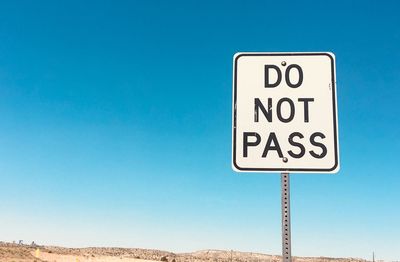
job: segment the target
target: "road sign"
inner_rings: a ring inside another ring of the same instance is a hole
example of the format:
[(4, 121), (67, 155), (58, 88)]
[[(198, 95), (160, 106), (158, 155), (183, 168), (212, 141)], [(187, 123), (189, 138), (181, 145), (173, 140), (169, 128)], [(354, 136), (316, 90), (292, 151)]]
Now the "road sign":
[(339, 161), (337, 119), (335, 69), (335, 56), (331, 53), (238, 53), (234, 57), (233, 102), (233, 167), (236, 171), (253, 172), (275, 172), (306, 173), (310, 172), (325, 173), (336, 173), (339, 169)]

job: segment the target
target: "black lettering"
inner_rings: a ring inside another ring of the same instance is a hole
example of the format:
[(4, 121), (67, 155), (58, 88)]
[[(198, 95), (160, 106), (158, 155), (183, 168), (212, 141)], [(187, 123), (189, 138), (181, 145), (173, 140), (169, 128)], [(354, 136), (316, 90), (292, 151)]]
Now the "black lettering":
[[(261, 138), (259, 134), (255, 132), (244, 132), (243, 135), (243, 157), (247, 157), (248, 155), (248, 147), (251, 146), (257, 146), (261, 142)], [(248, 141), (250, 136), (257, 138), (255, 142), (250, 142)]]
[[(265, 87), (268, 88), (272, 88), (277, 87), (280, 83), (282, 79), (282, 74), (279, 68), (275, 65), (265, 65)], [(270, 69), (274, 69), (276, 71), (277, 75), (277, 79), (275, 83), (270, 83), (269, 71)]]
[[(303, 80), (303, 72), (300, 66), (296, 64), (293, 64), (288, 66), (285, 72), (285, 80), (288, 86), (292, 88), (296, 88), (300, 86), (302, 84)], [(292, 68), (296, 68), (298, 72), (299, 76), (298, 82), (295, 84), (291, 83), (290, 78), (290, 72)]]
[[(274, 150), (277, 151), (278, 154), (281, 159), (283, 156), (281, 149), (276, 136), (274, 132), (271, 132), (269, 136), (265, 147), (263, 152), (262, 157), (265, 158), (270, 150)], [(273, 147), (272, 145), (273, 143)]]
[(288, 141), (291, 145), (298, 147), (300, 149), (300, 153), (297, 154), (292, 151), (293, 150), (288, 151), (288, 153), (291, 157), (296, 158), (300, 158), (304, 156), (305, 152), (306, 151), (304, 146), (301, 143), (293, 141), (294, 137), (298, 137), (301, 139), (305, 137), (300, 133), (298, 132), (294, 132), (289, 136)]
[(322, 150), (321, 154), (318, 154), (313, 151), (310, 151), (310, 153), (313, 157), (318, 158), (320, 159), (325, 157), (327, 153), (327, 149), (325, 145), (319, 142), (315, 141), (316, 136), (317, 137), (321, 137), (323, 140), (325, 137), (326, 136), (322, 133), (320, 132), (316, 132), (312, 134), (310, 138), (310, 143), (315, 146), (320, 147)]
[[(284, 97), (279, 100), (277, 104), (277, 115), (278, 119), (282, 122), (287, 123), (293, 120), (295, 113), (295, 108), (294, 104), (292, 100), (286, 97)], [(284, 102), (288, 102), (290, 106), (290, 114), (288, 118), (284, 118), (282, 115), (282, 110), (281, 110), (283, 101)]]
[(268, 98), (268, 102), (267, 109), (265, 109), (265, 108), (260, 100), (261, 99), (255, 98), (254, 105), (255, 105), (254, 120), (255, 122), (259, 122), (259, 110), (260, 108), (262, 112), (268, 121), (268, 122), (272, 122), (272, 98)]
[(304, 122), (309, 122), (309, 104), (307, 103), (315, 101), (314, 100), (314, 98), (299, 98), (298, 100), (299, 102), (303, 102), (304, 104)]

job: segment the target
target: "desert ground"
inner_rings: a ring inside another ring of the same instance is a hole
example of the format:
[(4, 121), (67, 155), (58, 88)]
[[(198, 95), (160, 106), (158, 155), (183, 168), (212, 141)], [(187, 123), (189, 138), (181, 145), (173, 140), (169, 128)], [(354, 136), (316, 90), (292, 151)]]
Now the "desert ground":
[[(201, 262), (205, 261), (214, 262), (280, 262), (282, 257), (275, 255), (271, 255), (256, 253), (232, 251), (214, 250), (206, 250), (189, 253), (174, 253), (165, 251), (134, 248), (101, 248), (97, 247), (81, 248), (68, 248), (52, 246), (28, 245), (0, 242), (0, 262), (38, 262), (42, 261), (53, 262), (109, 262), (152, 262), (157, 261), (180, 262)], [(368, 262), (364, 259), (352, 258), (306, 257), (294, 257), (292, 261), (299, 262)]]

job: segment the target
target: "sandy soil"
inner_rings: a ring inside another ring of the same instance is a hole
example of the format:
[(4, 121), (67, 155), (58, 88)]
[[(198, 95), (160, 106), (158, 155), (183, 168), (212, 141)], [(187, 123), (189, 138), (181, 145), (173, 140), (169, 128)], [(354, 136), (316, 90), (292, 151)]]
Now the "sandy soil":
[(41, 252), (40, 253), (36, 251), (31, 254), (42, 261), (57, 262), (105, 262), (103, 261), (112, 262), (156, 262), (156, 260), (146, 260), (120, 256), (121, 257), (109, 256), (101, 256), (89, 255), (91, 256), (85, 255), (87, 256), (81, 255), (63, 255), (52, 253), (45, 252)]

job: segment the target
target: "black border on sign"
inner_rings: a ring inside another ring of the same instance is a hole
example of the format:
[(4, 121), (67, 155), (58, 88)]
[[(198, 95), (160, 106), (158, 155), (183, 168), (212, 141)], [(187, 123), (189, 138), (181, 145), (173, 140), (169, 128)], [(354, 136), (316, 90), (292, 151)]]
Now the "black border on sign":
[[(330, 172), (335, 170), (338, 166), (338, 159), (337, 126), (337, 118), (336, 97), (335, 66), (334, 59), (331, 54), (323, 52), (317, 52), (313, 53), (240, 53), (235, 57), (234, 62), (234, 96), (233, 107), (234, 111), (233, 120), (233, 164), (235, 168), (239, 171), (256, 171), (260, 172), (265, 171), (272, 172), (276, 171), (281, 172), (288, 172), (292, 171), (297, 172), (308, 172), (306, 171), (315, 172)], [(330, 57), (331, 63), (331, 70), (332, 94), (333, 116), (334, 145), (335, 163), (332, 168), (243, 168), (237, 165), (236, 160), (236, 129), (237, 119), (236, 115), (237, 107), (236, 109), (237, 101), (237, 63), (239, 58), (243, 56), (321, 56), (321, 55)]]

